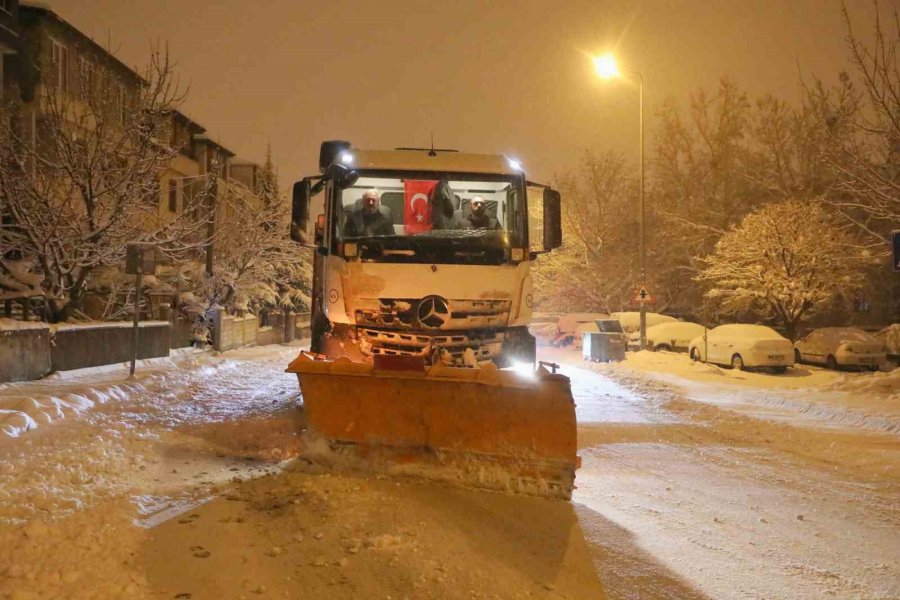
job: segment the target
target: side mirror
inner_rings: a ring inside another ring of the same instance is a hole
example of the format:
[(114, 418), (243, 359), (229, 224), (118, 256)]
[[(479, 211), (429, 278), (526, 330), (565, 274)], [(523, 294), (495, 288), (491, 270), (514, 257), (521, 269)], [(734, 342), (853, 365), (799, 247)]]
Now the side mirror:
[(549, 188), (545, 188), (543, 192), (543, 243), (544, 251), (549, 251), (560, 247), (562, 243), (561, 208), (561, 198), (559, 192)]
[(290, 236), (293, 241), (303, 243), (307, 243), (307, 235), (306, 231), (309, 217), (309, 206), (311, 185), (309, 179), (305, 179), (294, 183), (292, 191), (292, 219), (291, 223)]
[(342, 164), (338, 163), (332, 163), (325, 171), (325, 176), (333, 180), (336, 187), (340, 189), (345, 189), (354, 185), (359, 177), (357, 172)]

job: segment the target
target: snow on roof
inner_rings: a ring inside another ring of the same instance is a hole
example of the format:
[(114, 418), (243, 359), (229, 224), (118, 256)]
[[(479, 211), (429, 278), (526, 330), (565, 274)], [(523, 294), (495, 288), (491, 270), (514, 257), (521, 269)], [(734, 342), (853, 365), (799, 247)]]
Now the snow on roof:
[(568, 333), (576, 331), (578, 324), (587, 323), (592, 323), (596, 320), (609, 318), (608, 313), (596, 313), (584, 312), (582, 313), (569, 313), (562, 316), (557, 323), (557, 327), (560, 332)]
[(881, 343), (874, 335), (857, 328), (851, 327), (826, 327), (816, 329), (811, 333), (819, 334), (827, 341), (838, 344), (844, 341), (853, 341), (873, 343)]
[(728, 335), (745, 339), (785, 339), (778, 332), (771, 328), (766, 326), (750, 324), (726, 324), (714, 328), (709, 331), (722, 335)]
[[(640, 312), (636, 311), (627, 311), (623, 312), (616, 312), (612, 313), (612, 317), (618, 319), (626, 331), (633, 331), (640, 328)], [(648, 327), (666, 322), (677, 322), (677, 318), (652, 312), (646, 312), (646, 322)]]
[(661, 340), (672, 339), (685, 340), (689, 341), (698, 335), (702, 335), (705, 329), (702, 325), (690, 322), (679, 322), (664, 322), (648, 327), (646, 332), (647, 338), (657, 339)]

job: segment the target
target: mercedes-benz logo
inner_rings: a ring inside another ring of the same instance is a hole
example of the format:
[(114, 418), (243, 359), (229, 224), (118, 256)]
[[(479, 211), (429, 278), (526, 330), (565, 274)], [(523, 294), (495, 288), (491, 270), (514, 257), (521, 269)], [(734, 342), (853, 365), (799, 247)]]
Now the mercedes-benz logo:
[(450, 316), (448, 301), (438, 296), (427, 296), (420, 301), (416, 313), (418, 320), (423, 326), (435, 329), (441, 328)]

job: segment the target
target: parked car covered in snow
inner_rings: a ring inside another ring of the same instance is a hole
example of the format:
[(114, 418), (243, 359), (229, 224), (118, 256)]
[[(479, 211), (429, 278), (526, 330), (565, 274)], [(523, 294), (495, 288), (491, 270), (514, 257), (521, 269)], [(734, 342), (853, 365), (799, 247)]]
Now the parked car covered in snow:
[[(640, 312), (634, 311), (628, 311), (624, 312), (615, 312), (611, 314), (611, 317), (619, 320), (625, 332), (632, 333), (640, 330)], [(648, 328), (662, 323), (675, 322), (679, 321), (675, 318), (670, 316), (652, 312), (646, 312), (646, 324)]]
[[(647, 328), (646, 334), (647, 344), (647, 349), (653, 351), (663, 351), (688, 352), (690, 342), (698, 336), (702, 336), (705, 329), (702, 325), (688, 322), (664, 322)], [(630, 336), (628, 342), (629, 349), (637, 350), (640, 346), (640, 334), (638, 330)]]
[(900, 360), (900, 324), (896, 323), (882, 329), (874, 334), (884, 345), (886, 349), (887, 357), (893, 360)]
[(557, 325), (555, 322), (539, 322), (529, 324), (528, 329), (530, 334), (535, 337), (537, 344), (543, 346), (552, 345), (558, 334)]
[(746, 324), (729, 324), (719, 326), (707, 331), (705, 341), (703, 334), (695, 338), (689, 343), (689, 354), (692, 360), (728, 366), (738, 370), (748, 368), (765, 367), (773, 369), (777, 373), (782, 373), (795, 362), (792, 343), (769, 327)]
[(857, 367), (877, 370), (886, 359), (885, 344), (872, 334), (853, 327), (825, 327), (814, 330), (794, 344), (794, 356), (796, 362), (820, 364), (830, 369), (838, 369), (844, 367)]
[(593, 313), (585, 312), (583, 313), (569, 313), (560, 317), (557, 323), (557, 334), (553, 345), (562, 346), (572, 344), (581, 339), (581, 335), (586, 331), (597, 332), (596, 321), (599, 319), (609, 319), (608, 313)]

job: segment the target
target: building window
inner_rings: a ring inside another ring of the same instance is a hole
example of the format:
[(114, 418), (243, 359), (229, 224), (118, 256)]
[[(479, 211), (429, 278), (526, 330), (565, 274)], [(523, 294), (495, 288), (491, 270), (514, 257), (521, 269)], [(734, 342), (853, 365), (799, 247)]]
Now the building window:
[(88, 101), (92, 98), (97, 82), (97, 74), (95, 65), (86, 58), (80, 57), (80, 92), (83, 100)]
[(52, 44), (52, 63), (55, 77), (54, 82), (57, 88), (62, 91), (68, 91), (69, 87), (68, 66), (68, 49), (63, 45), (53, 39)]
[(168, 210), (173, 213), (177, 212), (178, 181), (174, 179), (169, 179), (168, 196)]
[(121, 83), (115, 82), (111, 82), (110, 85), (112, 88), (112, 109), (115, 117), (120, 123), (124, 123), (126, 119), (126, 101), (125, 88)]

